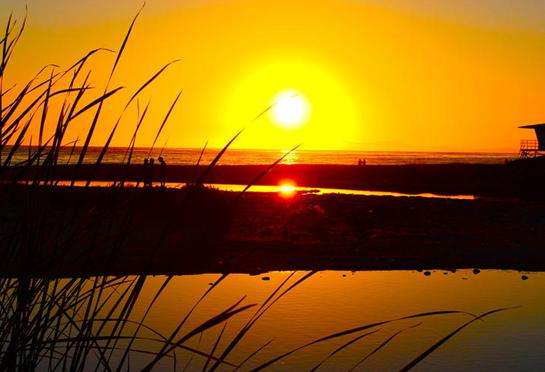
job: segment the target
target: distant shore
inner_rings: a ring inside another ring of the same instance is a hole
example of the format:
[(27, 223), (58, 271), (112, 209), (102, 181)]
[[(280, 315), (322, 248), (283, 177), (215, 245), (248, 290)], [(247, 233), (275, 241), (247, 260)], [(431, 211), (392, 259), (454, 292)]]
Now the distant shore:
[[(2, 186), (1, 191), (2, 236), (11, 238), (2, 240), (0, 247), (4, 259), (0, 268), (0, 275), (45, 275), (49, 276), (146, 274), (257, 273), (275, 270), (361, 270), (482, 268), (545, 271), (545, 219), (543, 215), (545, 203), (538, 201), (486, 199), (472, 201), (395, 197), (374, 197), (343, 195), (299, 195), (285, 200), (275, 193), (250, 193), (239, 199), (235, 193), (209, 190), (189, 199), (183, 190), (167, 189), (137, 189), (73, 188), (41, 187), (29, 194), (25, 186)], [(24, 243), (14, 256), (7, 251), (20, 230), (28, 227), (13, 223), (22, 206), (29, 203), (33, 212), (41, 202), (46, 212), (37, 217), (42, 219), (44, 237), (27, 252)]]
[[(543, 194), (542, 186), (545, 182), (544, 161), (519, 162), (515, 161), (507, 164), (444, 164), (398, 165), (309, 165), (301, 164), (276, 166), (256, 183), (263, 185), (277, 185), (284, 180), (290, 180), (299, 186), (400, 192), (409, 193), (466, 194), (481, 196), (522, 197), (541, 198)], [(9, 180), (16, 174), (18, 178), (31, 178), (36, 176), (49, 179), (76, 180), (128, 181), (137, 182), (142, 180), (143, 165), (129, 165), (103, 164), (99, 166), (85, 164), (78, 167), (71, 165), (60, 165), (51, 170), (47, 175), (37, 175), (35, 169), (10, 168), (0, 175), (0, 179)], [(233, 184), (247, 184), (268, 167), (263, 165), (217, 165), (206, 179), (206, 183)], [(167, 165), (165, 180), (169, 182), (191, 182), (204, 171), (205, 166)], [(160, 171), (156, 164), (154, 171), (155, 183), (160, 180)]]

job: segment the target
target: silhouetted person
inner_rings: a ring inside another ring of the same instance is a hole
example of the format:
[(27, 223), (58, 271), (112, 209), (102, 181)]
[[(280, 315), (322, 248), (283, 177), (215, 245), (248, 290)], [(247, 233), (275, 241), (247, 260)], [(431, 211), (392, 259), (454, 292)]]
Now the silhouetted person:
[(160, 183), (161, 187), (165, 187), (166, 179), (166, 163), (161, 155), (158, 159), (158, 160), (160, 164)]
[(149, 187), (151, 187), (153, 186), (154, 166), (154, 158), (150, 158), (149, 160), (148, 173)]
[(148, 176), (149, 172), (148, 167), (149, 169), (149, 163), (148, 158), (145, 158), (143, 162), (143, 166), (141, 176), (144, 188), (148, 186)]

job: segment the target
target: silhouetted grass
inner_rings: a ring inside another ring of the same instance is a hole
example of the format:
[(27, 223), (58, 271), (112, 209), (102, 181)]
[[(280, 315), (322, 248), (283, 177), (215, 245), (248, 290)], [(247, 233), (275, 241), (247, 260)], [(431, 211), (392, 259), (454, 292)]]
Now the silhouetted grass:
[[(78, 166), (83, 162), (106, 100), (119, 92), (123, 87), (109, 89), (110, 83), (140, 11), (133, 20), (118, 51), (103, 94), (91, 100), (85, 106), (80, 104), (91, 89), (88, 83), (91, 71), (82, 79), (77, 78), (85, 70), (84, 66), (94, 54), (104, 49), (92, 50), (66, 70), (61, 72), (56, 71), (57, 66), (48, 66), (50, 72), (45, 80), (37, 82), (45, 67), (17, 93), (13, 94), (14, 86), (6, 91), (0, 89), (0, 155), (9, 143), (8, 155), (2, 159), (0, 171), (11, 166), (15, 154), (21, 150), (27, 136), (34, 119), (38, 118), (39, 122), (37, 147), (28, 146), (28, 159), (16, 165), (23, 171), (32, 167), (40, 168), (26, 191), (28, 203), (22, 206), (21, 221), (16, 222), (14, 235), (7, 237), (9, 250), (5, 252), (6, 264), (15, 264), (23, 268), (20, 278), (0, 278), (0, 338), (3, 342), (0, 348), (0, 370), (31, 370), (39, 367), (48, 369), (80, 370), (94, 364), (98, 369), (118, 370), (127, 365), (130, 353), (143, 353), (154, 356), (155, 363), (166, 358), (176, 359), (175, 350), (184, 350), (204, 358), (209, 362), (218, 359), (212, 355), (186, 346), (184, 342), (252, 307), (239, 302), (192, 330), (174, 344), (166, 337), (144, 324), (147, 315), (171, 278), (166, 280), (148, 306), (144, 315), (138, 322), (131, 319), (134, 309), (146, 282), (146, 276), (131, 278), (110, 278), (106, 276), (91, 278), (56, 279), (32, 277), (32, 263), (45, 246), (52, 248), (50, 260), (63, 259), (67, 251), (73, 258), (84, 253), (74, 244), (79, 236), (95, 229), (95, 219), (108, 219), (108, 215), (93, 215), (89, 221), (89, 210), (77, 209), (63, 211), (61, 217), (66, 227), (51, 230), (49, 213), (50, 201), (46, 198), (35, 199), (33, 190), (43, 185), (54, 184), (47, 175), (58, 162), (59, 153), (65, 144), (63, 138), (70, 125), (88, 111), (97, 108), (78, 155)], [(15, 31), (14, 21), (10, 15), (1, 43), (2, 53), (0, 75), (4, 83), (4, 73), (24, 26), (11, 38)], [(131, 96), (114, 126), (96, 161), (96, 165), (100, 164), (106, 153), (123, 114), (136, 97), (167, 69), (171, 61), (142, 84)], [(143, 339), (166, 345), (169, 349), (141, 350), (133, 346)], [(57, 120), (51, 116), (51, 98), (63, 95), (63, 100)], [(132, 152), (138, 131), (147, 111), (147, 106), (136, 125), (128, 150)], [(171, 106), (157, 133), (157, 139), (179, 98), (179, 94)], [(67, 88), (59, 87), (62, 77), (71, 73)], [(52, 133), (47, 133), (46, 124), (53, 120), (57, 122)], [(110, 259), (114, 260), (118, 242), (113, 240)], [(121, 222), (114, 233), (122, 235), (127, 232)], [(142, 330), (152, 333), (153, 337), (142, 337)], [(73, 143), (70, 158), (77, 149)], [(13, 97), (6, 105), (8, 93)], [(225, 365), (236, 366), (224, 360)], [(19, 182), (16, 176), (11, 182)], [(128, 154), (128, 164), (132, 154)], [(127, 211), (126, 219), (131, 218)]]
[[(191, 357), (183, 369), (189, 367), (194, 358), (202, 358), (205, 370), (214, 371), (220, 367), (240, 369), (272, 343), (271, 339), (250, 353), (238, 363), (231, 359), (233, 352), (267, 311), (276, 303), (316, 273), (311, 271), (296, 279), (293, 272), (260, 304), (248, 304), (243, 297), (219, 313), (212, 315), (196, 326), (188, 327), (188, 320), (202, 303), (228, 276), (223, 274), (182, 317), (167, 336), (146, 324), (148, 315), (173, 279), (168, 275), (144, 308), (144, 313), (139, 317), (135, 311), (148, 281), (146, 274), (133, 277), (113, 277), (107, 276), (64, 278), (34, 277), (33, 270), (36, 264), (76, 263), (85, 265), (93, 254), (92, 247), (99, 245), (108, 253), (102, 265), (106, 266), (117, 260), (127, 235), (131, 234), (131, 217), (136, 204), (132, 194), (119, 201), (118, 185), (113, 186), (100, 197), (107, 208), (86, 206), (82, 203), (54, 214), (53, 210), (58, 207), (52, 198), (37, 191), (44, 186), (54, 186), (58, 183), (49, 176), (58, 162), (61, 151), (70, 145), (69, 163), (73, 156), (77, 156), (77, 167), (84, 163), (103, 109), (109, 98), (119, 93), (124, 87), (109, 88), (112, 80), (142, 8), (132, 20), (117, 52), (104, 48), (92, 49), (64, 71), (55, 65), (47, 65), (18, 90), (16, 85), (4, 89), (6, 69), (26, 25), (26, 15), (19, 27), (11, 14), (0, 42), (0, 174), (9, 167), (19, 169), (7, 183), (18, 183), (22, 180), (16, 175), (26, 173), (31, 167), (38, 170), (24, 189), (24, 202), (17, 205), (17, 218), (1, 230), (7, 234), (0, 237), (4, 249), (2, 265), (19, 268), (20, 276), (13, 278), (0, 278), (0, 370), (96, 370), (119, 371), (130, 368), (130, 356), (136, 354), (149, 356), (143, 369), (148, 372), (163, 362), (171, 363), (174, 370), (178, 365), (177, 352), (189, 353)], [(325, 336), (263, 362), (253, 370), (261, 370), (303, 349), (349, 335), (357, 335), (331, 352), (313, 369), (317, 368), (347, 347), (380, 330), (380, 326), (404, 320), (456, 314), (462, 314), (472, 318), (413, 360), (404, 369), (412, 368), (470, 324), (504, 309), (497, 309), (477, 316), (459, 311), (433, 311), (365, 325)], [(198, 193), (211, 192), (204, 187), (207, 178), (231, 145), (242, 134), (243, 128), (232, 137), (197, 178), (180, 207), (180, 221), (168, 221), (151, 252), (150, 265), (171, 229), (192, 229), (184, 224), (183, 213), (200, 207)], [(88, 97), (95, 90), (89, 83), (92, 69), (87, 69), (88, 63), (97, 52), (115, 53), (115, 59), (102, 92), (98, 96)], [(125, 113), (142, 92), (164, 73), (176, 60), (167, 63), (143, 83), (130, 96), (113, 126), (95, 161), (96, 168), (101, 164)], [(80, 148), (75, 147), (79, 141), (65, 141), (66, 131), (92, 109), (94, 113)], [(222, 349), (220, 345), (225, 338), (229, 320), (252, 309), (256, 310)], [(149, 108), (149, 102), (138, 118), (127, 151), (125, 165), (131, 163), (136, 140)], [(208, 352), (188, 345), (191, 340), (202, 337), (207, 332), (218, 332), (215, 341)], [(181, 89), (161, 121), (149, 152), (150, 156), (181, 95)], [(385, 340), (362, 360), (358, 365), (379, 351), (406, 329), (401, 329)], [(242, 192), (247, 190), (287, 155), (296, 150), (297, 146), (259, 174)], [(13, 160), (26, 142), (29, 146), (27, 159), (14, 164)], [(63, 101), (55, 118), (51, 108), (52, 100), (60, 97)], [(38, 138), (33, 141), (30, 127), (38, 121)], [(205, 231), (213, 230), (215, 226), (208, 221), (198, 222)], [(272, 105), (257, 115), (254, 121), (271, 109)], [(83, 241), (92, 241), (88, 247), (77, 244)], [(228, 217), (222, 217), (221, 224), (229, 224)], [(206, 148), (205, 144), (197, 163), (199, 164)], [(48, 130), (48, 123), (54, 123), (53, 130)], [(85, 186), (90, 186), (91, 174)], [(75, 180), (69, 180), (74, 188)]]

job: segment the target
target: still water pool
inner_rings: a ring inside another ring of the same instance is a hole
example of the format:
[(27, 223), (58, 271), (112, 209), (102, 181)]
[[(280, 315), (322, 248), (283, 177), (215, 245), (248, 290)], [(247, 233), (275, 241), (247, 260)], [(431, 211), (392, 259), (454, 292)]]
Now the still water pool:
[[(268, 309), (249, 331), (227, 359), (237, 365), (264, 344), (268, 345), (243, 365), (242, 370), (248, 370), (288, 351), (330, 334), (367, 324), (425, 312), (445, 310), (459, 310), (477, 315), (496, 308), (521, 306), (513, 309), (497, 313), (471, 324), (417, 365), (416, 370), (436, 371), (455, 370), (545, 370), (545, 296), (545, 273), (522, 273), (514, 271), (485, 270), (475, 274), (472, 270), (444, 271), (437, 270), (428, 275), (417, 271), (318, 272), (291, 289)], [(397, 332), (404, 330), (359, 365), (355, 370), (399, 370), (432, 345), (472, 317), (466, 314), (446, 314), (392, 322), (366, 331), (378, 331), (350, 344), (321, 365), (320, 370), (348, 370)], [(242, 304), (261, 304), (286, 280), (277, 296), (308, 273), (275, 272), (254, 276), (239, 274), (228, 275), (199, 303), (183, 328), (190, 329), (242, 299)], [(174, 277), (148, 316), (147, 325), (168, 335), (203, 294), (221, 275), (207, 274)], [(336, 349), (365, 332), (357, 332), (313, 345), (296, 352), (272, 365), (268, 370), (310, 370)], [(219, 355), (238, 331), (256, 312), (258, 305), (229, 319), (214, 354)], [(210, 353), (222, 330), (221, 325), (192, 339), (188, 345)], [(176, 369), (202, 370), (207, 358), (180, 351), (177, 355)], [(166, 278), (158, 276), (148, 279), (137, 311), (141, 312)], [(160, 366), (170, 371), (174, 365), (167, 361)], [(131, 363), (139, 364), (137, 356)]]

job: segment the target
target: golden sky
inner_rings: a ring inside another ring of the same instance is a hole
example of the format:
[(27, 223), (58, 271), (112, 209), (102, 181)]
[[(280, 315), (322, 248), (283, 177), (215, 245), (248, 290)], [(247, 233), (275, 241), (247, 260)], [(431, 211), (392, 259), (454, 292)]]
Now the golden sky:
[[(140, 97), (141, 106), (151, 99), (149, 115), (136, 142), (136, 146), (149, 146), (171, 101), (183, 87), (184, 93), (159, 142), (174, 147), (201, 147), (207, 139), (213, 147), (222, 146), (240, 127), (247, 129), (233, 147), (286, 149), (303, 142), (303, 149), (453, 151), (517, 151), (519, 139), (534, 135), (516, 128), (520, 124), (545, 121), (545, 20), (545, 4), (531, 0), (519, 1), (496, 0), (444, 2), (425, 0), (398, 0), (383, 2), (377, 0), (325, 1), (320, 0), (264, 1), (231, 0), (163, 1), (147, 1), (111, 86), (126, 86), (125, 93), (111, 100), (103, 116), (93, 143), (102, 144), (129, 95), (164, 63), (180, 57), (182, 61), (173, 66)], [(29, 0), (29, 26), (7, 72), (8, 80), (21, 83), (48, 62), (66, 66), (97, 46), (117, 49), (132, 17), (141, 5), (141, 1), (123, 0), (63, 1)], [(305, 123), (297, 128), (283, 128), (268, 114), (253, 122), (253, 118), (271, 104), (278, 93), (294, 90), (308, 102), (309, 114)], [(114, 56), (102, 53), (93, 60), (93, 80), (100, 92)], [(126, 116), (113, 144), (128, 145), (136, 119), (134, 107)], [(19, 0), (4, 0), (0, 5), (0, 16), (4, 21), (11, 10), (24, 14)], [(72, 129), (71, 138), (83, 133), (91, 117), (84, 117), (80, 126)]]

